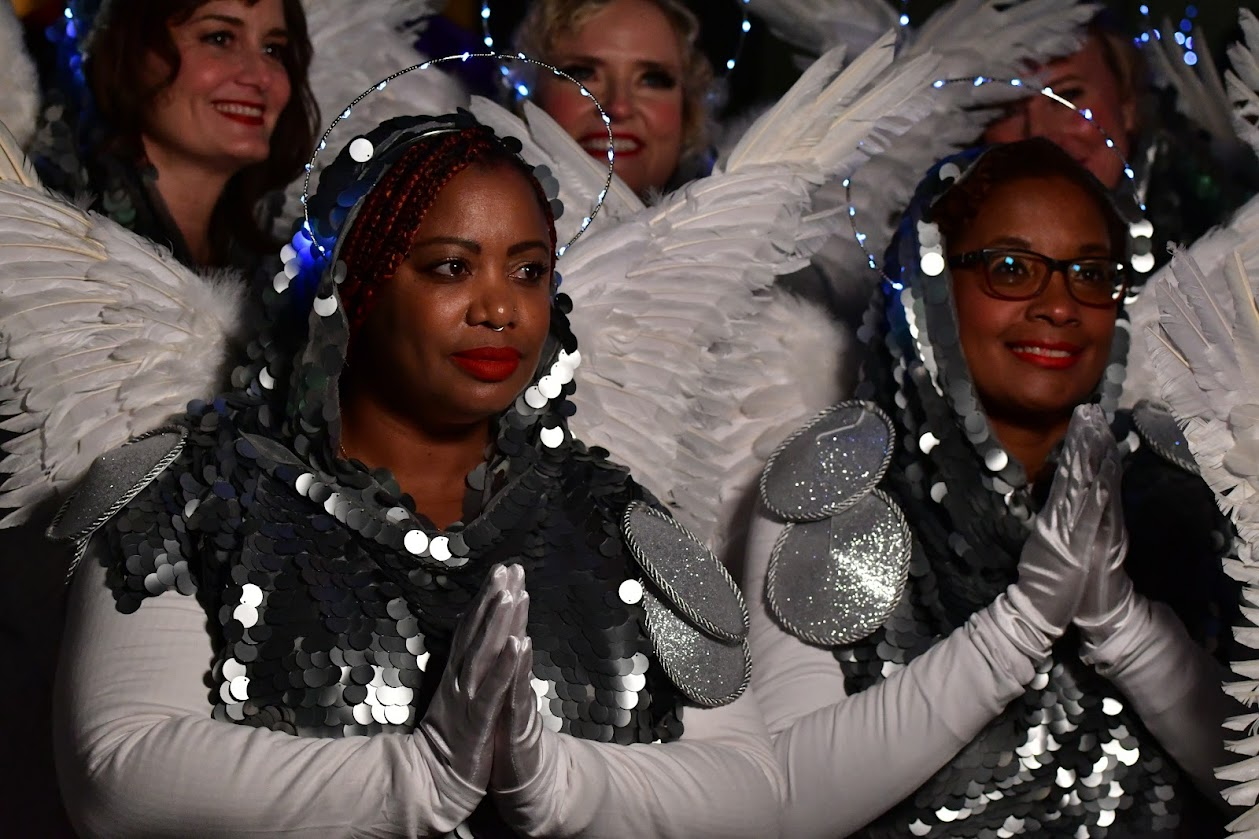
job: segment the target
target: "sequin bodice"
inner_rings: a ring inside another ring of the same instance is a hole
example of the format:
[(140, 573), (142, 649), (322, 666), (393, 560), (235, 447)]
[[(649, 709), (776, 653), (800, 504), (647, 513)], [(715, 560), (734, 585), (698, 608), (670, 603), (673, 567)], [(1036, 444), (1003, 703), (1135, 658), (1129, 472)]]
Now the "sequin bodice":
[[(682, 735), (678, 691), (662, 670), (644, 629), (643, 608), (617, 596), (620, 585), (638, 575), (620, 530), (619, 511), (643, 493), (622, 471), (583, 451), (574, 451), (563, 470), (531, 469), (516, 477), (480, 517), (446, 534), (445, 565), (422, 561), (406, 549), (412, 513), (368, 472), (350, 470), (341, 483), (322, 483), (292, 464), (277, 463), (235, 431), (226, 415), (205, 412), (180, 458), (106, 526), (119, 558), (107, 566), (119, 608), (126, 612), (167, 591), (196, 595), (207, 613), (216, 652), (210, 677), (212, 715), (217, 719), (305, 736), (330, 737), (412, 731), (440, 681), (453, 630), (495, 562), (523, 564), (531, 600), (529, 633), (534, 642), (534, 686), (545, 726), (576, 737), (621, 744), (667, 741)], [(471, 836), (511, 835), (485, 806), (462, 829)]]
[[(495, 562), (523, 564), (531, 599), (530, 633), (535, 645), (535, 685), (547, 723), (556, 730), (607, 742), (644, 742), (675, 737), (681, 730), (675, 712), (679, 694), (654, 662), (637, 607), (618, 598), (618, 587), (635, 573), (615, 513), (642, 490), (594, 456), (575, 455), (561, 475), (530, 469), (506, 487), (492, 508), (462, 529), (449, 531), (445, 568), (407, 552), (409, 510), (383, 495), (384, 489), (363, 471), (353, 483), (322, 484), (291, 464), (276, 464), (217, 420), (192, 437), (186, 454), (109, 526), (126, 562), (109, 570), (121, 610), (136, 609), (143, 598), (171, 590), (197, 594), (217, 630), (212, 699), (215, 717), (314, 737), (410, 730), (423, 711), (440, 675), (453, 629)], [(207, 493), (188, 477), (188, 468), (218, 471)]]
[[(1090, 837), (1175, 835), (1181, 816), (1182, 775), (1127, 706), (1126, 699), (1080, 660), (1074, 639), (1069, 636), (1057, 645), (1052, 657), (1039, 665), (1030, 687), (913, 794), (858, 834), (870, 837), (983, 837), (991, 836)], [(851, 694), (864, 690), (889, 677), (930, 647), (948, 630), (932, 617), (938, 610), (938, 584), (920, 546), (912, 559), (906, 595), (884, 626), (863, 643), (835, 650)]]

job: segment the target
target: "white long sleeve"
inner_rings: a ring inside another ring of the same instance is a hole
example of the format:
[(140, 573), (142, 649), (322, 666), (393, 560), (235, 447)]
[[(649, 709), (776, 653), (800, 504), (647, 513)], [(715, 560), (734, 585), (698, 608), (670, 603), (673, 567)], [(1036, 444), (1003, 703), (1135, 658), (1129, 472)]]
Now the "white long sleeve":
[(507, 820), (525, 835), (543, 837), (659, 837), (663, 839), (701, 839), (773, 838), (779, 835), (781, 787), (780, 775), (757, 700), (750, 692), (729, 705), (712, 709), (686, 708), (683, 717), (685, 732), (681, 740), (667, 744), (618, 746), (558, 735), (544, 736), (542, 767), (535, 777), (517, 789), (499, 794), (510, 813)]
[(1226, 669), (1190, 637), (1182, 622), (1168, 606), (1137, 595), (1130, 598), (1123, 616), (1115, 620), (1108, 637), (1085, 645), (1086, 660), (1093, 662), (1099, 674), (1108, 679), (1127, 696), (1143, 723), (1198, 787), (1219, 807), (1226, 806), (1220, 794), (1224, 784), (1213, 775), (1216, 768), (1230, 762), (1222, 733), (1226, 718), (1246, 713), (1247, 708), (1224, 693), (1222, 686), (1229, 678)]
[(54, 730), (57, 764), (67, 810), (80, 833), (90, 837), (231, 836), (432, 836), (453, 830), (484, 793), (471, 788), (437, 789), (418, 734), (330, 739), (304, 738), (212, 720), (206, 676), (213, 657), (204, 611), (195, 598), (170, 594), (146, 600), (135, 614), (119, 614), (97, 558), (98, 542), (84, 559), (72, 586), (58, 678)]
[[(118, 614), (96, 558), (89, 552), (74, 582), (58, 686), (57, 759), (67, 807), (78, 829), (87, 836), (430, 836), (452, 830), (482, 794), (474, 789), (436, 789), (417, 734), (335, 739), (304, 738), (212, 720), (205, 678), (212, 655), (204, 611), (195, 599), (169, 594), (147, 600), (134, 615)], [(687, 712), (685, 740), (669, 745), (618, 747), (559, 737), (561, 781), (536, 794), (535, 818), (554, 836), (777, 836), (778, 772), (755, 700), (749, 696), (723, 709)]]
[(784, 836), (835, 838), (860, 828), (907, 797), (978, 735), (1034, 679), (1034, 663), (1019, 651), (997, 627), (989, 611), (983, 610), (896, 674), (855, 696), (846, 696), (842, 671), (830, 650), (807, 645), (785, 631), (768, 611), (763, 588), (770, 552), (784, 526), (758, 514), (749, 541), (746, 593), (751, 617), (751, 641), (754, 657), (753, 686), (764, 709), (776, 752), (785, 775)]

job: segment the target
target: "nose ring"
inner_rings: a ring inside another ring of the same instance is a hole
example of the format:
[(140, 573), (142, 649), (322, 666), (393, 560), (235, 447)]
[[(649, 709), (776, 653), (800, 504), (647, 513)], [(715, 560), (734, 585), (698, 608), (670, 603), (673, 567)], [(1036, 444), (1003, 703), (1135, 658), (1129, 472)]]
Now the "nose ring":
[(490, 327), (491, 330), (497, 333), (505, 330), (505, 326), (500, 326), (496, 327)]

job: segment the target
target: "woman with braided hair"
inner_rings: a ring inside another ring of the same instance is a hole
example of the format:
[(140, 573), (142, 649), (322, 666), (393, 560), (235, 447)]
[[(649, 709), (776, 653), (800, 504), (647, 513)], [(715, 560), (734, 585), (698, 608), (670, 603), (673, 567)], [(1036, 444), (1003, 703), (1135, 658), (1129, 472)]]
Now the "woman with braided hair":
[(711, 554), (660, 511), (647, 491), (566, 429), (578, 352), (557, 287), (553, 186), (518, 157), (520, 146), (463, 114), (397, 118), (354, 140), (324, 172), (310, 204), (308, 248), (292, 251), (269, 299), (273, 327), (250, 347), (250, 363), (232, 375), (235, 389), (97, 461), (53, 528), (80, 548), (60, 677), (58, 761), (69, 813), (84, 835), (555, 836), (777, 836), (777, 770), (747, 684), (746, 613), (732, 582)]

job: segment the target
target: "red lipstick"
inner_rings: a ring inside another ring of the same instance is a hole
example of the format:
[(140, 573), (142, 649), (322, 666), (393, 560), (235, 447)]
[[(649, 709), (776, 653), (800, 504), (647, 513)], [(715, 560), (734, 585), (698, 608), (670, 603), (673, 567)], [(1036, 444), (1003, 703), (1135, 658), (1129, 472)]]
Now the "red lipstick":
[[(264, 125), (263, 114), (265, 110), (264, 106), (258, 103), (233, 100), (220, 100), (213, 103), (217, 112), (226, 118), (244, 125), (255, 127), (260, 127)], [(224, 107), (232, 109), (225, 111)]]
[(477, 380), (492, 383), (504, 381), (512, 376), (518, 368), (522, 357), (520, 352), (511, 347), (491, 347), (487, 346), (467, 350), (452, 354), (451, 358), (460, 368)]
[(1012, 353), (1023, 362), (1048, 370), (1066, 370), (1078, 364), (1082, 351), (1080, 346), (1064, 342), (1042, 341), (1022, 341), (1007, 345)]

